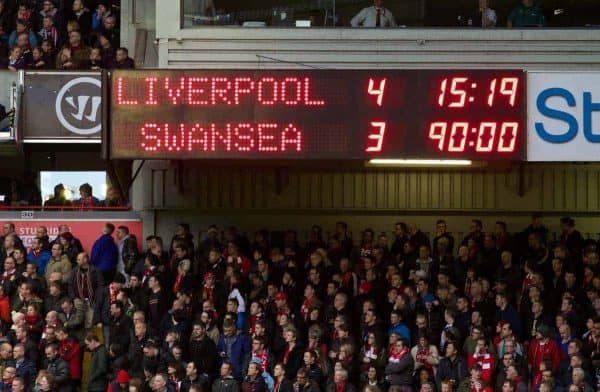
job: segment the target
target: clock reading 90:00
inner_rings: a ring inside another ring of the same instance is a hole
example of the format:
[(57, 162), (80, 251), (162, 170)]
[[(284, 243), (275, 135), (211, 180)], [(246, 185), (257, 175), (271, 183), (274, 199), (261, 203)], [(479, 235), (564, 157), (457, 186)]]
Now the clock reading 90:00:
[(489, 152), (496, 151), (502, 153), (509, 153), (514, 151), (517, 139), (519, 124), (516, 122), (482, 122), (478, 124), (471, 124), (467, 122), (433, 122), (430, 126), (428, 136), (431, 140), (437, 141), (437, 147), (440, 151), (457, 152), (464, 152), (467, 147), (477, 152)]

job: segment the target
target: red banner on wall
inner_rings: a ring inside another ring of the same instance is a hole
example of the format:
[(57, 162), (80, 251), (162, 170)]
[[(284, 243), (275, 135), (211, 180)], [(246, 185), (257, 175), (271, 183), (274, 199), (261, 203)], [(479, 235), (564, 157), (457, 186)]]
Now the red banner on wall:
[[(54, 220), (48, 219), (28, 219), (26, 220), (14, 219), (9, 221), (14, 223), (16, 233), (22, 240), (25, 246), (29, 248), (31, 244), (31, 240), (35, 237), (37, 228), (44, 225), (47, 229), (50, 240), (53, 240), (59, 233), (58, 229), (60, 225), (68, 225), (71, 233), (80, 240), (86, 252), (90, 251), (94, 242), (101, 236), (105, 223), (112, 223), (116, 228), (120, 226), (127, 226), (131, 234), (135, 235), (138, 240), (138, 245), (142, 245), (143, 241), (143, 226), (141, 220), (129, 219), (114, 220), (108, 219), (89, 220), (83, 219), (78, 220), (74, 219), (58, 219)], [(116, 242), (116, 232), (114, 236)], [(9, 223), (7, 221), (1, 223)]]

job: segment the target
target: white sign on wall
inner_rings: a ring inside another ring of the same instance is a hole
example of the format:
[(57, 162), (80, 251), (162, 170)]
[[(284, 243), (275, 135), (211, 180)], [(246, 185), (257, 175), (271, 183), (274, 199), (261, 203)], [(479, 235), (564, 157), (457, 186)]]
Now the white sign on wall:
[(527, 89), (528, 101), (528, 136), (527, 161), (600, 161), (600, 72), (529, 72)]

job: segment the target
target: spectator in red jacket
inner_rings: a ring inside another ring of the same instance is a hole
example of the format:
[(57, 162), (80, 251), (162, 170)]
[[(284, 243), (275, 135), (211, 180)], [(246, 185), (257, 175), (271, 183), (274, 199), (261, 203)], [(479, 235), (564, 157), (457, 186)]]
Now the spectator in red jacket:
[(5, 285), (0, 285), (0, 319), (1, 319), (3, 323), (7, 323), (8, 325), (11, 321), (11, 318), (10, 299), (8, 295), (5, 295), (4, 286)]
[(72, 385), (73, 385), (74, 389), (79, 385), (82, 375), (82, 367), (81, 369), (82, 358), (80, 346), (79, 342), (71, 338), (66, 329), (62, 326), (56, 327), (55, 333), (59, 343), (58, 355), (68, 363)]
[(493, 374), (496, 367), (496, 357), (488, 351), (488, 345), (484, 336), (477, 339), (474, 353), (468, 357), (468, 364), (469, 368), (473, 368), (473, 364), (479, 364), (481, 367), (481, 378), (487, 383), (491, 383)]
[(529, 364), (530, 370), (535, 377), (539, 371), (541, 362), (545, 360), (550, 360), (552, 364), (552, 371), (555, 372), (558, 370), (562, 356), (562, 351), (551, 337), (551, 331), (549, 327), (542, 324), (537, 330), (536, 337), (531, 342), (528, 353)]

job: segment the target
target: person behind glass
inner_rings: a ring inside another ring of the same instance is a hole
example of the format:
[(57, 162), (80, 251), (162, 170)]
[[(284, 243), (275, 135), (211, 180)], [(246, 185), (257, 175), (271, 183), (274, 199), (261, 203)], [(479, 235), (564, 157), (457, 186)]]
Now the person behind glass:
[(351, 27), (373, 27), (377, 28), (382, 27), (396, 27), (397, 25), (394, 17), (391, 11), (382, 6), (384, 0), (374, 0), (374, 5), (369, 7), (363, 8), (357, 15), (352, 18), (351, 23)]
[(511, 12), (508, 17), (507, 26), (508, 28), (535, 27), (543, 27), (545, 24), (545, 17), (542, 9), (539, 5), (535, 3), (535, 0), (522, 0)]
[(495, 27), (497, 22), (497, 15), (495, 11), (489, 7), (490, 0), (479, 0), (479, 6), (476, 20), (474, 22), (474, 26), (477, 26), (487, 28)]

